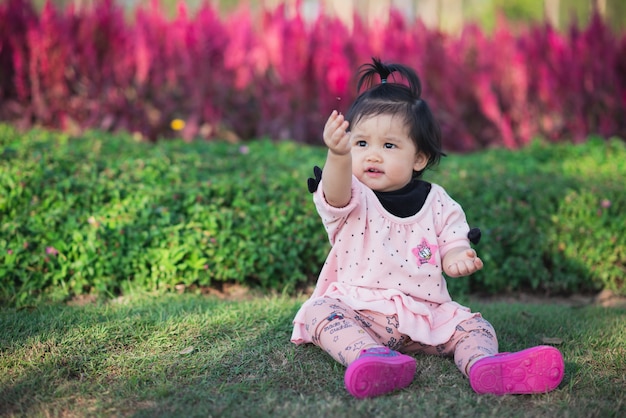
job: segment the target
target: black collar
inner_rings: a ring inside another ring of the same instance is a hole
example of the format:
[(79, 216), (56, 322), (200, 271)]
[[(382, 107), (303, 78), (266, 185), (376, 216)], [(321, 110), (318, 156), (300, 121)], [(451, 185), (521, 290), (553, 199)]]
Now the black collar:
[(385, 209), (395, 216), (403, 218), (413, 216), (421, 210), (431, 189), (431, 184), (425, 181), (419, 180), (414, 180), (399, 190), (388, 192), (374, 192), (377, 197)]

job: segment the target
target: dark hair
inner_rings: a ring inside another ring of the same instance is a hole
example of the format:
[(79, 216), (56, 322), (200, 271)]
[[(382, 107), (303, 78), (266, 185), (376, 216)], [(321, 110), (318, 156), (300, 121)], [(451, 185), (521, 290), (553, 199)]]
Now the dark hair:
[[(425, 169), (436, 165), (444, 154), (441, 148), (441, 130), (428, 105), (421, 97), (421, 83), (415, 71), (409, 67), (399, 64), (384, 64), (377, 58), (372, 58), (373, 63), (362, 65), (359, 70), (359, 77), (357, 85), (358, 93), (364, 85), (367, 89), (359, 95), (347, 112), (345, 118), (353, 125), (363, 118), (384, 114), (401, 115), (409, 127), (409, 134), (417, 149), (428, 156), (428, 162), (424, 170), (418, 172), (414, 172), (414, 177), (419, 177)], [(395, 82), (394, 73), (400, 74), (409, 85)], [(380, 84), (375, 84), (377, 74), (381, 80)], [(393, 81), (388, 80), (390, 75)]]

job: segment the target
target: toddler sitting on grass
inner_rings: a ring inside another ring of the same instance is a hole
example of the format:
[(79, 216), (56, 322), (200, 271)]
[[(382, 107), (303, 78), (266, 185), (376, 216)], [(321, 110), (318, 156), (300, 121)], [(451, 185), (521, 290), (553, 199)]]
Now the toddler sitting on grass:
[[(422, 173), (442, 158), (440, 129), (421, 93), (420, 79), (412, 69), (398, 64), (385, 64), (374, 58), (373, 63), (362, 66), (357, 89), (367, 87), (357, 98), (345, 116), (333, 111), (324, 127), (323, 136), (328, 152), (321, 178), (309, 184), (332, 247), (320, 274), (313, 294), (296, 315), (291, 341), (297, 344), (314, 343), (346, 367), (345, 386), (354, 397), (361, 398), (383, 395), (410, 385), (416, 372), (416, 361), (410, 354), (421, 353), (454, 357), (455, 364), (476, 392), (498, 394), (528, 394), (548, 392), (558, 387), (564, 375), (564, 363), (560, 352), (551, 346), (538, 346), (514, 353), (499, 353), (496, 334), (491, 324), (479, 314), (453, 301), (449, 295), (443, 273), (452, 278), (470, 275), (483, 267), (483, 262), (471, 247), (468, 237), (469, 228), (463, 209), (440, 186), (421, 180)], [(406, 82), (394, 82), (396, 73)]]

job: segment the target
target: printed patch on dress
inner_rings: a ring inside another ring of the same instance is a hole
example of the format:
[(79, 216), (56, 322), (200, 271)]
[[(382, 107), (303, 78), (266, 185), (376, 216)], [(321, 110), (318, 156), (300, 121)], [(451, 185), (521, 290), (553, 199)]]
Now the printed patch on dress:
[(326, 318), (329, 322), (330, 321), (337, 319), (344, 319), (344, 315), (342, 313), (338, 312), (334, 312)]
[(412, 249), (413, 254), (416, 256), (420, 264), (420, 265), (428, 263), (435, 265), (436, 263), (436, 259), (435, 254), (439, 246), (429, 243), (424, 237), (420, 244), (416, 248)]

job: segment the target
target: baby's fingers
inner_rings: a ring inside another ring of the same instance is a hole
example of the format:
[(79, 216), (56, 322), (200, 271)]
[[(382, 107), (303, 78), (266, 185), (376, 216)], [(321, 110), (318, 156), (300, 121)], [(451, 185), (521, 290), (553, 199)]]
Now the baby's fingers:
[(335, 111), (333, 111), (326, 124), (323, 135), (324, 135), (324, 141), (329, 148), (334, 152), (340, 154), (345, 154), (350, 151), (349, 136), (346, 131), (349, 125), (347, 121), (345, 121), (344, 116)]
[(333, 111), (329, 117), (324, 127), (323, 134), (325, 139), (326, 138), (330, 136), (331, 136), (332, 132), (336, 131), (338, 126), (340, 125), (343, 120), (341, 119), (340, 121), (340, 115), (338, 115), (337, 111)]
[(466, 276), (471, 274), (482, 268), (482, 262), (479, 258), (470, 259), (462, 260), (455, 262), (448, 266), (446, 273), (454, 277)]
[(456, 274), (460, 276), (465, 276), (471, 273), (471, 261), (470, 263), (468, 259), (467, 261), (460, 261), (455, 264), (454, 269), (455, 271), (456, 269)]
[(333, 131), (337, 129), (345, 120), (343, 115), (334, 110), (329, 117), (326, 123), (324, 131)]
[(476, 270), (478, 270), (482, 269), (484, 265), (483, 264), (482, 260), (480, 258), (476, 257), (474, 260), (474, 265), (476, 268)]

